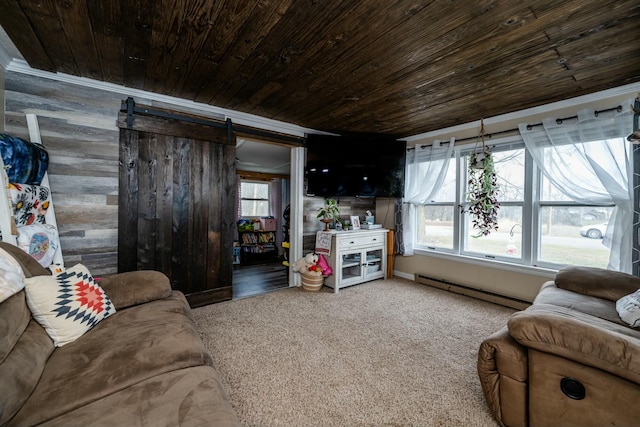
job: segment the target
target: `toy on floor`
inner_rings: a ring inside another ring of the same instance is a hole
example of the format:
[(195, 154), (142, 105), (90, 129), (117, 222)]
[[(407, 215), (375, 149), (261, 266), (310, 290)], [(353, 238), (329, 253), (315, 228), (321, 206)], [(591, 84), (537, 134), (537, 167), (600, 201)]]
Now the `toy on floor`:
[(326, 277), (326, 276), (330, 276), (332, 273), (332, 269), (329, 265), (325, 257), (321, 254), (318, 255), (318, 260), (317, 264), (321, 269), (321, 274)]
[(292, 271), (307, 275), (318, 276), (322, 276), (322, 268), (317, 265), (319, 258), (317, 254), (313, 253), (309, 253), (292, 264)]

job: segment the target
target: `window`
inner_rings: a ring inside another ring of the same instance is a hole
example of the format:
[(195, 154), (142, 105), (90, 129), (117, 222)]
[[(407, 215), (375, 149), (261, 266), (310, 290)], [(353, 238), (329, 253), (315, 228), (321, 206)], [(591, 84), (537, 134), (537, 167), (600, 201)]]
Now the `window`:
[[(489, 258), (498, 257), (504, 257), (522, 259), (522, 230), (525, 195), (525, 151), (522, 144), (518, 146), (494, 147), (492, 152), (497, 180), (499, 187), (499, 194), (500, 208), (498, 212), (498, 229), (487, 236), (477, 237), (478, 233), (471, 224), (471, 215), (465, 214), (463, 226), (464, 235), (461, 253), (475, 253)], [(470, 153), (464, 155), (463, 161), (465, 176), (465, 184), (468, 180), (468, 164)]]
[(269, 183), (242, 180), (240, 186), (240, 217), (256, 217), (269, 216)]
[(454, 250), (454, 231), (456, 216), (457, 205), (456, 200), (456, 168), (450, 163), (442, 186), (432, 201), (428, 204), (419, 206), (417, 210), (417, 217), (420, 219), (416, 228), (418, 233), (417, 240), (417, 247), (426, 247), (432, 249), (438, 248), (450, 250)]
[[(574, 203), (565, 195), (545, 176), (541, 174), (540, 195), (538, 203), (538, 233), (539, 249), (536, 255), (540, 265), (581, 265), (606, 268), (609, 260), (610, 249), (602, 244), (614, 205), (581, 205)], [(582, 177), (590, 175), (576, 165), (572, 165), (572, 174)], [(590, 184), (595, 188), (602, 187), (600, 183), (593, 177)]]
[[(500, 208), (498, 212), (498, 229), (487, 236), (476, 237), (477, 233), (472, 227), (470, 215), (459, 213), (466, 203), (467, 162), (472, 151), (468, 146), (455, 147), (455, 160), (450, 161), (445, 182), (435, 197), (427, 203), (417, 207), (415, 230), (416, 236), (415, 250), (432, 251), (499, 261), (516, 264), (558, 269), (566, 265), (577, 265), (607, 268), (610, 259), (611, 249), (602, 243), (608, 227), (612, 226), (611, 219), (616, 207), (615, 203), (593, 202), (586, 200), (577, 202), (556, 186), (537, 166), (519, 136), (497, 141), (492, 148), (497, 179), (500, 187)], [(580, 180), (580, 186), (599, 190), (603, 186), (597, 176), (571, 163), (571, 156), (567, 153), (564, 157), (567, 179)], [(608, 144), (623, 148), (626, 143), (621, 137), (617, 140), (594, 141), (583, 144)], [(625, 148), (614, 154), (624, 164)], [(575, 152), (581, 151), (573, 146)]]

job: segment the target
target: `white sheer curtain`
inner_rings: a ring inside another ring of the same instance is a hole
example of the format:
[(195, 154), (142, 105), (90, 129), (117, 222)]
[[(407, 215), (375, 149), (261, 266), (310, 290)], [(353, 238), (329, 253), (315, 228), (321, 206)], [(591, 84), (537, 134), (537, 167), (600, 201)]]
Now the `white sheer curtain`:
[(415, 222), (417, 206), (430, 202), (442, 186), (453, 151), (455, 140), (453, 136), (448, 143), (436, 141), (431, 146), (417, 146), (414, 150), (408, 151), (406, 160), (405, 187), (402, 209), (403, 246), (399, 251), (406, 256), (413, 255), (416, 235)]
[(582, 110), (577, 115), (577, 120), (568, 120), (563, 123), (557, 123), (555, 119), (545, 119), (542, 126), (537, 126), (527, 130), (527, 124), (520, 124), (519, 129), (528, 151), (547, 179), (570, 200), (583, 204), (615, 204), (603, 242), (610, 250), (609, 269), (631, 273), (632, 234), (630, 230), (633, 218), (633, 203), (631, 147), (625, 138), (632, 131), (632, 115), (628, 106), (632, 103), (626, 103), (627, 108), (618, 114), (602, 113), (599, 118), (592, 109)]

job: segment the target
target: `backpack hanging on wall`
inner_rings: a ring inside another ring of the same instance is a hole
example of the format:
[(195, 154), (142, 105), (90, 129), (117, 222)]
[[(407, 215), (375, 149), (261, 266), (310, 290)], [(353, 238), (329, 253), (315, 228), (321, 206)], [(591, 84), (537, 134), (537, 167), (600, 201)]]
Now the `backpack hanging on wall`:
[(49, 156), (47, 152), (41, 144), (37, 144), (6, 134), (0, 133), (0, 151), (4, 164), (8, 166), (7, 173), (10, 182), (16, 183), (27, 184), (40, 185), (48, 167), (49, 160)]

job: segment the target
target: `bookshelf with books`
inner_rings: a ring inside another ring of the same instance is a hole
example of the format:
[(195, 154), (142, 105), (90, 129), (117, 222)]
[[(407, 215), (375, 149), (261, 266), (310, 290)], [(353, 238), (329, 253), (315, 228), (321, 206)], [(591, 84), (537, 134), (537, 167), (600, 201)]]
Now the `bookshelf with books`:
[(276, 235), (274, 231), (243, 231), (239, 233), (239, 241), (241, 249), (240, 260), (240, 264), (248, 264), (260, 262), (271, 261), (277, 259)]

